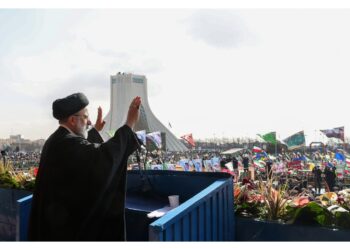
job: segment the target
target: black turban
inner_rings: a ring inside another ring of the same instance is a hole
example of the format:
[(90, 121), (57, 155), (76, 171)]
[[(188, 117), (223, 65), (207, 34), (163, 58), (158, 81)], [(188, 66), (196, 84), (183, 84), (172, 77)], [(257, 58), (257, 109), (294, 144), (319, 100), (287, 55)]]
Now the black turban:
[(57, 119), (60, 120), (68, 117), (76, 113), (87, 106), (89, 102), (86, 96), (82, 93), (75, 93), (64, 98), (55, 100), (52, 105), (53, 112), (53, 116)]

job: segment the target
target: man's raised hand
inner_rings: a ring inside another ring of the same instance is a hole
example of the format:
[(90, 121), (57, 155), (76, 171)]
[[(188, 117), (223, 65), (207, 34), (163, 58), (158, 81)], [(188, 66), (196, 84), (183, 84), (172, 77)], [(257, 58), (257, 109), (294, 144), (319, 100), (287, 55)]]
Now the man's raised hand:
[(141, 104), (141, 97), (137, 96), (132, 101), (129, 107), (129, 109), (126, 124), (127, 125), (132, 129), (134, 129), (134, 127), (137, 122), (138, 121), (140, 112), (139, 113), (139, 108)]
[(94, 126), (97, 131), (101, 131), (103, 128), (105, 124), (105, 121), (103, 121), (102, 116), (102, 109), (99, 105), (98, 109), (98, 113), (97, 118), (95, 125), (96, 126)]

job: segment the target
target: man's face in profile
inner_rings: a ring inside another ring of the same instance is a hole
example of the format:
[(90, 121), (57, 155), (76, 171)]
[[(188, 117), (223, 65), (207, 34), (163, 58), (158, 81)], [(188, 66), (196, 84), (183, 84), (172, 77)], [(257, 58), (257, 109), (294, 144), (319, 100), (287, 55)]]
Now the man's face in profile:
[(84, 108), (76, 114), (74, 115), (73, 115), (76, 121), (75, 126), (75, 130), (74, 132), (79, 135), (86, 139), (87, 139), (88, 131), (89, 126), (91, 125), (91, 121), (89, 120), (89, 116), (87, 108)]

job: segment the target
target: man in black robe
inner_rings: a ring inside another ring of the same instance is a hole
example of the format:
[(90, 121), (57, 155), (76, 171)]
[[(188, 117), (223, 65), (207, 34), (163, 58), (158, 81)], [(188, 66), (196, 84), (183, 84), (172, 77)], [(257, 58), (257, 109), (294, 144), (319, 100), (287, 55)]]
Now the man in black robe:
[(332, 192), (334, 191), (334, 187), (336, 178), (336, 171), (335, 173), (336, 168), (334, 166), (328, 167), (330, 166), (327, 166), (324, 171), (325, 177), (326, 182), (329, 188), (329, 191)]
[(133, 131), (134, 126), (138, 120), (141, 101), (140, 97), (134, 98), (129, 108), (126, 124), (117, 130), (112, 138), (104, 143), (97, 131), (103, 128), (102, 115), (100, 108), (95, 128), (91, 129), (87, 140), (87, 128), (91, 124), (86, 107), (89, 103), (85, 95), (81, 93), (77, 93), (64, 98), (56, 100), (53, 104), (53, 116), (59, 120), (60, 127), (48, 138), (43, 148), (33, 196), (32, 208), (30, 217), (28, 239), (36, 241), (121, 241), (125, 240), (125, 217), (124, 213), (125, 203), (127, 159), (137, 148), (139, 144)]
[(314, 175), (315, 189), (315, 193), (317, 194), (321, 194), (322, 174), (322, 169), (321, 171), (320, 166), (315, 166), (312, 171)]

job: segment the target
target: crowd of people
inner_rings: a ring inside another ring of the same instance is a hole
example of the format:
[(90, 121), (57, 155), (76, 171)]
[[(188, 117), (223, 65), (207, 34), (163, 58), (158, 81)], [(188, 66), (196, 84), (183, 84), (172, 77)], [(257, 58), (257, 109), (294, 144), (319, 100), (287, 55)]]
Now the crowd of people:
[(5, 151), (0, 155), (0, 159), (4, 165), (9, 164), (13, 169), (17, 170), (21, 170), (30, 168), (34, 167), (38, 167), (40, 159), (40, 155), (42, 155), (38, 152), (21, 152), (23, 151), (17, 152), (9, 152)]
[[(139, 163), (135, 154), (130, 157), (129, 162), (129, 166), (133, 166), (137, 168), (140, 164), (143, 169), (169, 169), (167, 168), (154, 168), (151, 166), (174, 166), (172, 170), (192, 171), (215, 172), (227, 172), (231, 174), (236, 182), (241, 181), (245, 178), (251, 178), (255, 179), (259, 178), (266, 179), (274, 177), (279, 183), (283, 183), (288, 176), (294, 188), (298, 186), (300, 190), (311, 184), (317, 194), (321, 193), (321, 190), (327, 190), (332, 191), (343, 188), (343, 186), (347, 185), (346, 181), (349, 173), (347, 169), (346, 153), (341, 150), (321, 152), (315, 151), (311, 153), (291, 152), (283, 152), (277, 155), (271, 154), (264, 152), (254, 152), (247, 150), (236, 154), (228, 155), (224, 155), (217, 151), (208, 151), (168, 152), (158, 150), (151, 152), (143, 152), (139, 158)], [(41, 154), (37, 152), (7, 152), (0, 155), (2, 162), (11, 165), (14, 170), (19, 171), (39, 166), (40, 156)], [(187, 160), (189, 166), (182, 169), (179, 163), (184, 160)], [(217, 165), (215, 163), (208, 166), (212, 159), (216, 159)], [(201, 164), (201, 168), (196, 168), (194, 162)]]
[[(228, 155), (223, 155), (218, 151), (209, 151), (203, 150), (199, 151), (177, 152), (167, 152), (158, 150), (151, 152), (143, 152), (139, 158), (139, 163), (135, 154), (130, 157), (129, 162), (129, 166), (133, 166), (137, 168), (140, 162), (141, 168), (148, 169), (153, 169), (152, 166), (168, 166), (173, 165), (175, 170), (192, 171), (215, 172), (221, 171), (231, 173), (235, 181), (242, 181), (243, 178), (260, 178), (264, 179), (271, 178), (273, 174), (281, 183), (288, 176), (294, 178), (295, 182), (303, 183), (300, 185), (304, 186), (305, 179), (312, 184), (316, 192), (320, 193), (322, 188), (332, 191), (335, 189), (341, 189), (349, 173), (347, 169), (346, 153), (341, 150), (323, 152), (317, 151), (311, 153), (291, 152), (284, 152), (276, 156), (265, 152), (254, 152), (246, 150), (237, 154)], [(8, 152), (0, 155), (3, 163), (10, 164), (14, 170), (23, 170), (38, 166), (41, 154), (37, 152)], [(187, 159), (189, 167), (182, 169), (179, 163)], [(208, 168), (208, 164), (212, 159), (216, 159), (218, 164), (211, 164)], [(201, 164), (201, 169), (195, 167), (195, 162)]]
[[(316, 150), (312, 152), (282, 152), (279, 154), (269, 154), (263, 151), (255, 152), (250, 150), (246, 150), (230, 155), (225, 155), (218, 151), (191, 151), (183, 153), (179, 152), (176, 153), (168, 152), (155, 151), (142, 154), (138, 164), (136, 157), (131, 157), (131, 165), (136, 169), (140, 166), (145, 169), (158, 169), (187, 171), (220, 172), (229, 172), (233, 177), (235, 182), (243, 181), (243, 179), (251, 179), (255, 180), (259, 178), (266, 180), (274, 178), (276, 183), (283, 184), (288, 180), (288, 184), (290, 188), (299, 191), (306, 188), (313, 188), (316, 195), (326, 191), (335, 191), (344, 188), (348, 183), (350, 173), (347, 160), (347, 153), (340, 149), (334, 150)], [(196, 164), (201, 164), (200, 168), (196, 167)], [(185, 165), (181, 164), (185, 161)]]

